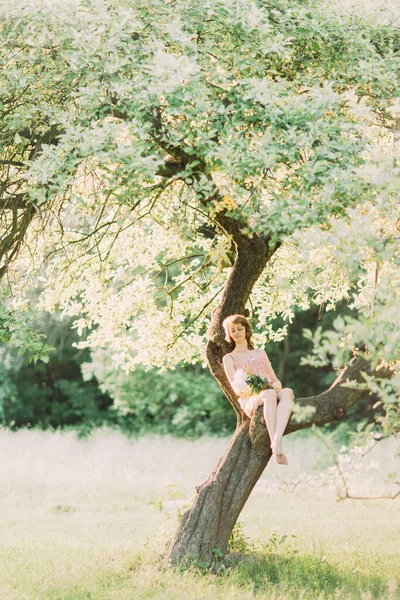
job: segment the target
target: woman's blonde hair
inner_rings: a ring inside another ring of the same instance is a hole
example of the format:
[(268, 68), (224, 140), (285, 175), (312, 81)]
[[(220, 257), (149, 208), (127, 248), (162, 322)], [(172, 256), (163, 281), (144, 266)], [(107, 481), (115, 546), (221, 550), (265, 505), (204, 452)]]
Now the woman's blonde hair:
[(247, 318), (242, 315), (238, 314), (227, 316), (222, 323), (225, 334), (225, 340), (229, 343), (235, 345), (235, 343), (230, 334), (229, 327), (230, 324), (240, 324), (244, 326), (246, 330), (246, 338), (249, 349), (254, 349), (254, 344), (252, 340), (252, 328)]

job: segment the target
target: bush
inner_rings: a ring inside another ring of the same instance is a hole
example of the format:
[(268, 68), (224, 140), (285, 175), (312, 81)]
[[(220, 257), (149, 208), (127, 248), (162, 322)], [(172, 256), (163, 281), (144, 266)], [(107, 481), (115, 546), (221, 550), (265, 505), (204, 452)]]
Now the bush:
[[(44, 429), (70, 425), (73, 426), (85, 423), (87, 427), (99, 426), (108, 420), (107, 410), (112, 404), (111, 398), (99, 390), (97, 381), (93, 380), (87, 382), (83, 381), (78, 363), (71, 360), (60, 364), (55, 360), (51, 359), (47, 365), (43, 363), (29, 364), (24, 361), (16, 368), (4, 370), (0, 380), (0, 395), (2, 424), (15, 429), (28, 426), (38, 426)], [(63, 378), (60, 377), (60, 371), (63, 371)]]
[(111, 393), (117, 400), (118, 422), (122, 428), (132, 432), (151, 432), (189, 437), (196, 437), (206, 434), (226, 435), (234, 430), (236, 420), (235, 415), (212, 376), (204, 370), (185, 368), (160, 373), (156, 368), (148, 371), (138, 369), (124, 377), (121, 384)]

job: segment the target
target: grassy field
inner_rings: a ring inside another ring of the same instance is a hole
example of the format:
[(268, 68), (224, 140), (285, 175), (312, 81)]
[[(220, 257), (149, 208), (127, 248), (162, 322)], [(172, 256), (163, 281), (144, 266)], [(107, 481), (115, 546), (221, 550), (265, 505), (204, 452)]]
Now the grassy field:
[[(400, 599), (400, 500), (337, 500), (334, 469), (326, 470), (330, 460), (326, 449), (316, 437), (287, 436), (286, 447), (290, 462), (288, 469), (270, 464), (253, 492), (242, 514), (237, 534), (237, 547), (249, 554), (237, 565), (218, 574), (201, 572), (195, 568), (183, 572), (164, 568), (161, 558), (165, 545), (176, 526), (179, 513), (190, 499), (195, 486), (206, 478), (227, 444), (227, 440), (206, 439), (188, 441), (149, 437), (132, 441), (115, 432), (99, 431), (87, 440), (80, 441), (71, 433), (27, 431), (14, 432), (0, 431), (1, 556), (0, 575), (0, 600), (76, 600), (80, 599), (117, 600), (155, 599), (176, 600), (208, 599), (339, 600)], [(394, 458), (395, 441), (388, 443), (382, 442), (356, 465), (350, 485), (352, 494), (366, 496), (389, 495), (397, 490), (394, 484), (385, 481), (386, 475), (399, 469), (399, 460)], [(343, 465), (348, 467), (352, 459), (344, 457)]]

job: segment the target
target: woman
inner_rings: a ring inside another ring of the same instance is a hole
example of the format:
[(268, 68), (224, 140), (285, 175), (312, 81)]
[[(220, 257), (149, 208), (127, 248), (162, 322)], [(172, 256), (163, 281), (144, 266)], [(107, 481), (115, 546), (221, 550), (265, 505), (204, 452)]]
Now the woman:
[(273, 389), (262, 390), (259, 394), (249, 397), (244, 392), (238, 391), (240, 405), (244, 413), (251, 418), (259, 406), (263, 405), (263, 413), (271, 443), (271, 448), (278, 464), (288, 465), (288, 461), (282, 450), (282, 438), (291, 413), (292, 403), (294, 396), (293, 391), (289, 388), (283, 389), (273, 370), (265, 350), (255, 348), (252, 339), (252, 329), (248, 320), (242, 315), (235, 314), (226, 318), (222, 323), (225, 333), (225, 338), (230, 344), (234, 344), (234, 350), (223, 357), (224, 370), (233, 388), (237, 387), (235, 379), (235, 374), (239, 369), (268, 379)]

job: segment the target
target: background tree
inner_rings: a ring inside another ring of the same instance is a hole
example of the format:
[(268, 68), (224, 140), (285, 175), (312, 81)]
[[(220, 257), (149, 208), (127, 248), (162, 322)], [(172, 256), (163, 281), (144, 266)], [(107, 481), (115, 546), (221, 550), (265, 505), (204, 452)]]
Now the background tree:
[[(75, 331), (71, 330), (71, 321), (61, 321), (57, 315), (42, 314), (31, 317), (37, 329), (36, 336), (42, 335), (46, 340), (46, 362), (42, 360), (29, 361), (29, 341), (27, 340), (28, 352), (20, 353), (8, 343), (3, 343), (0, 347), (0, 354), (3, 367), (0, 377), (0, 416), (2, 425), (14, 429), (25, 427), (39, 427), (43, 429), (51, 428), (72, 427), (82, 435), (89, 433), (92, 429), (107, 422), (112, 423), (117, 420), (115, 412), (111, 407), (113, 401), (109, 396), (101, 392), (97, 381), (93, 376), (84, 381), (81, 372), (81, 364), (90, 359), (89, 350), (78, 350), (72, 345), (79, 339)], [(43, 342), (39, 340), (41, 347)]]
[[(378, 394), (386, 409), (382, 422), (385, 433), (398, 429), (397, 393), (399, 381), (397, 306), (400, 274), (397, 216), (398, 148), (392, 149), (394, 132), (398, 130), (399, 58), (399, 14), (394, 1), (375, 8), (367, 2), (285, 1), (160, 2), (107, 1), (12, 3), (8, 0), (2, 5), (2, 97), (1, 138), (3, 175), (1, 193), (3, 238), (0, 252), (9, 312), (22, 310), (25, 291), (39, 280), (44, 289), (38, 304), (42, 308), (73, 316), (78, 333), (91, 331), (81, 347), (107, 347), (116, 365), (128, 370), (139, 364), (163, 367), (202, 360), (205, 341), (208, 366), (237, 414), (237, 428), (227, 451), (185, 515), (168, 554), (175, 563), (195, 556), (209, 563), (215, 551), (224, 552), (235, 521), (270, 456), (269, 444), (258, 416), (250, 423), (244, 418), (220, 364), (226, 348), (220, 322), (226, 315), (249, 308), (259, 329), (258, 344), (283, 338), (286, 329), (274, 330), (270, 321), (278, 315), (290, 322), (296, 306), (304, 310), (313, 303), (331, 308), (344, 297), (359, 315), (335, 321), (333, 331), (325, 335), (317, 331), (313, 364), (321, 364), (333, 355), (334, 364), (342, 366), (355, 351), (358, 356), (325, 395), (297, 401), (316, 410), (302, 422), (290, 424), (290, 430), (342, 417), (366, 386)], [(351, 387), (340, 385), (346, 377)]]

